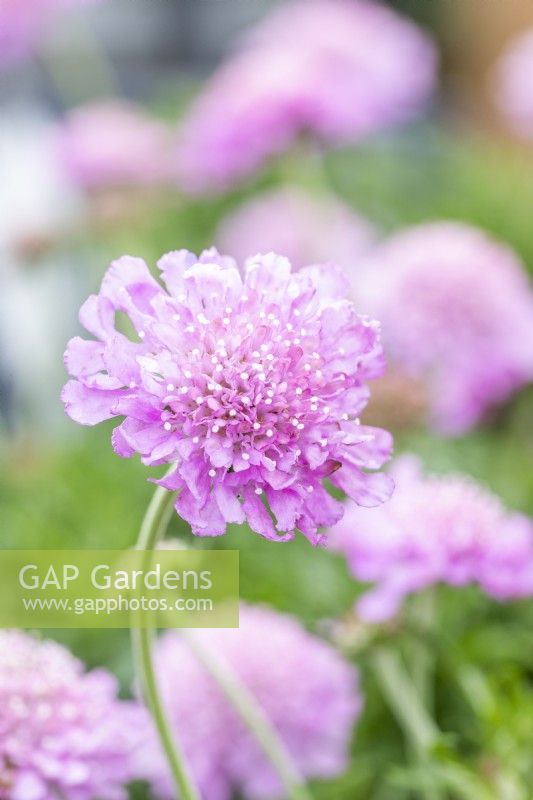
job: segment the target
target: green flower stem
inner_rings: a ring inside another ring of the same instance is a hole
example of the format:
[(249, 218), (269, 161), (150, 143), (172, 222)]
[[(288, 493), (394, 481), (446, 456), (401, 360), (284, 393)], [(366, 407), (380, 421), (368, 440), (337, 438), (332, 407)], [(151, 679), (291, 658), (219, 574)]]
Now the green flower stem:
[[(203, 645), (193, 636), (182, 630), (181, 634), (220, 687), (253, 736), (276, 771), (284, 788), (284, 796), (290, 800), (312, 800), (312, 797), (278, 735), (260, 705), (227, 663), (214, 652)], [(153, 629), (145, 628), (132, 629), (132, 644), (136, 667), (145, 698), (153, 717), (179, 792), (180, 800), (200, 800), (188, 774), (183, 756), (174, 738), (166, 716), (158, 688), (152, 656)], [(144, 567), (149, 568), (152, 551), (164, 536), (172, 515), (176, 494), (158, 487), (144, 517), (136, 548), (146, 552)]]
[(372, 658), (372, 663), (383, 694), (391, 710), (395, 716), (405, 735), (415, 751), (422, 756), (426, 756), (438, 741), (440, 737), (440, 731), (429, 715), (405, 669), (402, 660), (397, 652), (390, 648), (383, 646), (376, 649)]
[[(372, 662), (383, 695), (400, 726), (417, 762), (421, 765), (427, 764), (431, 757), (431, 752), (440, 738), (440, 731), (428, 712), (426, 706), (409, 676), (398, 653), (390, 647), (382, 646), (375, 651)], [(433, 783), (423, 788), (423, 796), (429, 800), (442, 800), (443, 795), (440, 787)]]
[(434, 698), (435, 657), (428, 638), (434, 626), (436, 610), (436, 599), (434, 587), (430, 587), (417, 595), (413, 596), (410, 611), (410, 620), (416, 629), (417, 641), (411, 645), (412, 661), (412, 668), (411, 672), (414, 683), (429, 713), (433, 713)]
[[(167, 758), (180, 800), (200, 800), (200, 795), (194, 784), (181, 749), (174, 737), (166, 714), (159, 690), (152, 655), (153, 628), (145, 627), (132, 629), (132, 646), (134, 660), (138, 677), (146, 704), (151, 713), (159, 735), (160, 741)], [(149, 505), (142, 523), (136, 549), (145, 551), (144, 568), (149, 569), (151, 553), (166, 530), (172, 511), (175, 494), (162, 488), (158, 487)]]
[(285, 789), (285, 796), (294, 800), (312, 800), (312, 797), (279, 737), (262, 708), (253, 695), (241, 681), (231, 666), (212, 649), (199, 641), (197, 637), (187, 632), (182, 632), (192, 650), (217, 683), (254, 736), (257, 742), (276, 771)]

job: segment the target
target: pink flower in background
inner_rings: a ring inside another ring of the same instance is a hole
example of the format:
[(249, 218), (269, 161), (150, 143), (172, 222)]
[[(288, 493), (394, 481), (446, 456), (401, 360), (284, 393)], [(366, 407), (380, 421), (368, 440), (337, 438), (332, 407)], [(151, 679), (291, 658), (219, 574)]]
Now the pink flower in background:
[(194, 192), (219, 190), (259, 168), (268, 157), (286, 149), (298, 135), (309, 133), (330, 144), (351, 142), (405, 120), (418, 110), (428, 98), (435, 84), (436, 54), (430, 39), (414, 24), (383, 5), (363, 0), (295, 0), (280, 5), (252, 33), (237, 53), (214, 76), (194, 105), (184, 124), (179, 158), (181, 178), (186, 189)]
[[(338, 268), (309, 267), (293, 275), (288, 260), (273, 254), (248, 259), (241, 275), (234, 261), (210, 249), (199, 257), (184, 250), (167, 254), (158, 262), (166, 290), (153, 278), (143, 260), (126, 256), (114, 262), (103, 279), (100, 293), (89, 298), (80, 311), (80, 321), (98, 340), (86, 341), (76, 336), (69, 344), (64, 358), (72, 379), (61, 394), (68, 414), (76, 421), (90, 426), (109, 418), (126, 417), (112, 434), (115, 452), (126, 457), (139, 452), (145, 465), (174, 464), (174, 472), (160, 483), (167, 488), (181, 491), (175, 507), (197, 535), (221, 535), (228, 523), (248, 523), (253, 530), (272, 540), (288, 540), (298, 528), (315, 544), (322, 540), (318, 527), (332, 524), (342, 516), (342, 506), (321, 486), (325, 477), (362, 505), (377, 505), (390, 495), (391, 480), (382, 473), (367, 473), (380, 467), (391, 453), (391, 437), (385, 431), (360, 425), (358, 416), (369, 399), (368, 381), (383, 372), (383, 358), (377, 323), (358, 316), (346, 296), (348, 283)], [(115, 328), (115, 312), (128, 315), (135, 331), (131, 340)], [(277, 521), (276, 527), (263, 502), (264, 498)]]
[(56, 24), (62, 12), (76, 5), (87, 4), (95, 0), (0, 0), (0, 66), (9, 66), (31, 55), (38, 46), (49, 28)]
[(495, 82), (495, 101), (514, 132), (527, 139), (533, 139), (533, 27), (512, 40), (500, 59), (496, 67)]
[(134, 751), (138, 745), (138, 721), (145, 716), (135, 703), (117, 700), (117, 686), (114, 678), (102, 669), (85, 673), (82, 664), (61, 646), (51, 641), (41, 641), (23, 632), (0, 630), (0, 797), (6, 800), (89, 800), (126, 800), (128, 794), (122, 786), (134, 778), (132, 766)]
[(222, 252), (232, 252), (237, 260), (244, 260), (250, 253), (274, 251), (284, 253), (296, 270), (307, 264), (329, 262), (344, 268), (349, 274), (363, 253), (368, 251), (375, 238), (375, 232), (367, 221), (332, 197), (315, 197), (299, 189), (292, 187), (268, 191), (250, 200), (227, 217), (220, 226), (217, 237), (217, 242)]
[(57, 148), (60, 163), (73, 182), (87, 189), (119, 186), (156, 184), (167, 180), (169, 144), (169, 132), (164, 124), (150, 117), (143, 108), (122, 100), (108, 100), (85, 105), (72, 110), (59, 130)]
[(381, 320), (385, 345), (392, 364), (426, 385), (432, 423), (443, 433), (459, 434), (478, 422), (487, 410), (507, 400), (512, 392), (531, 380), (533, 375), (533, 295), (522, 265), (516, 255), (506, 246), (493, 240), (482, 231), (461, 223), (439, 222), (401, 231), (377, 248), (361, 268), (358, 299), (361, 306)]
[(524, 516), (506, 511), (497, 497), (469, 477), (460, 475), (425, 476), (418, 461), (410, 456), (396, 460), (393, 471), (395, 491), (391, 500), (372, 513), (351, 504), (342, 521), (329, 532), (328, 539), (332, 549), (345, 555), (351, 572), (358, 580), (371, 582), (376, 585), (360, 599), (357, 608), (361, 617), (369, 621), (378, 622), (388, 619), (397, 613), (405, 597), (438, 582), (459, 586), (476, 582), (488, 594), (500, 600), (533, 596), (533, 522)]
[[(297, 620), (266, 608), (242, 605), (239, 629), (207, 629), (194, 631), (192, 635), (230, 666), (260, 704), (281, 738), (298, 769), (305, 778), (330, 778), (345, 770), (351, 733), (362, 707), (357, 674), (329, 645), (305, 631)], [(273, 800), (284, 796), (278, 778), (254, 739), (187, 643), (174, 632), (166, 632), (156, 644), (155, 659), (163, 696), (170, 719), (181, 742), (204, 800), (229, 800), (237, 792), (250, 800)], [(172, 783), (165, 764), (157, 749), (147, 746), (144, 750), (145, 771), (152, 780), (158, 797), (174, 798)]]

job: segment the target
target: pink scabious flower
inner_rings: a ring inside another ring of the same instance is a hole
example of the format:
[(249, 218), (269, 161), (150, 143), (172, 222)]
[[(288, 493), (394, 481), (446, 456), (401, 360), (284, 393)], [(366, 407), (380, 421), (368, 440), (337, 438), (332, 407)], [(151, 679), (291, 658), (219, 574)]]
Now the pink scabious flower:
[(65, 648), (51, 641), (42, 641), (20, 631), (0, 630), (0, 799), (5, 800), (80, 800), (126, 800), (127, 794), (124, 785), (133, 779), (133, 756), (137, 745), (137, 715), (143, 712), (134, 702), (118, 701), (116, 680), (103, 669), (85, 673), (83, 667)]
[(169, 132), (164, 124), (152, 118), (141, 108), (132, 103), (121, 100), (107, 100), (84, 105), (71, 111), (59, 130), (57, 140), (57, 151), (59, 162), (74, 183), (86, 189), (96, 189), (103, 187), (158, 184), (166, 180), (166, 161), (169, 145)]
[(91, 0), (0, 0), (0, 67), (10, 66), (30, 56), (37, 48), (46, 31), (62, 12), (76, 5), (82, 5), (93, 1)]
[[(331, 778), (345, 770), (352, 729), (363, 707), (357, 672), (332, 647), (306, 631), (296, 619), (266, 608), (241, 605), (239, 629), (205, 629), (192, 632), (201, 645), (230, 667), (259, 703), (280, 737), (303, 778)], [(238, 717), (228, 700), (187, 643), (174, 632), (167, 632), (160, 637), (155, 649), (155, 661), (165, 706), (204, 800), (229, 800), (236, 792), (250, 800), (273, 800), (284, 796), (279, 779), (253, 737)], [(168, 769), (157, 749), (148, 744), (144, 749), (147, 776), (156, 788), (156, 797), (175, 798)]]
[(349, 274), (363, 254), (369, 250), (375, 239), (376, 234), (370, 223), (332, 197), (312, 196), (295, 187), (286, 187), (268, 191), (250, 200), (223, 220), (216, 238), (221, 252), (231, 252), (237, 260), (244, 260), (250, 253), (274, 251), (285, 254), (296, 270), (307, 264), (332, 263), (342, 267)]
[(488, 595), (502, 600), (533, 596), (533, 522), (525, 516), (507, 511), (496, 496), (466, 475), (424, 475), (420, 463), (413, 457), (406, 456), (396, 460), (393, 472), (396, 487), (393, 498), (372, 514), (352, 504), (341, 522), (330, 531), (328, 539), (332, 549), (345, 555), (352, 574), (359, 580), (376, 584), (358, 602), (357, 611), (363, 619), (374, 622), (386, 620), (396, 614), (406, 596), (439, 582), (460, 586), (476, 582)]
[(496, 66), (494, 79), (495, 83), (495, 101), (514, 132), (525, 139), (533, 140), (533, 82), (531, 78), (533, 71), (533, 28), (530, 28), (511, 41)]
[(194, 192), (219, 190), (259, 168), (267, 158), (286, 149), (297, 136), (309, 133), (329, 145), (353, 142), (408, 118), (428, 99), (435, 82), (436, 60), (435, 50), (429, 38), (414, 24), (383, 5), (365, 0), (293, 0), (277, 7), (249, 36), (238, 51), (213, 77), (194, 105), (184, 123), (178, 157), (181, 178), (185, 189)]
[(530, 345), (533, 335), (533, 295), (520, 260), (508, 247), (492, 239), (482, 231), (461, 223), (437, 222), (401, 231), (376, 249), (361, 266), (358, 298), (363, 308), (379, 318), (382, 324), (384, 341), (392, 365), (424, 384), (428, 397), (430, 420), (441, 433), (459, 434), (478, 422), (487, 410), (505, 401), (513, 392), (533, 378), (533, 351)]
[[(173, 471), (159, 483), (180, 493), (175, 507), (197, 535), (223, 535), (227, 524), (247, 522), (253, 530), (270, 539), (289, 540), (297, 527), (315, 544), (323, 540), (317, 529), (341, 518), (343, 508), (321, 485), (325, 477), (363, 506), (379, 504), (391, 493), (391, 481), (385, 474), (364, 472), (378, 469), (390, 455), (391, 437), (385, 431), (360, 425), (358, 416), (370, 397), (366, 382), (384, 370), (378, 323), (357, 315), (351, 302), (344, 299), (347, 288), (343, 273), (333, 268), (308, 267), (293, 275), (288, 260), (273, 254), (248, 259), (241, 275), (234, 261), (210, 249), (199, 257), (183, 250), (167, 254), (158, 262), (166, 292), (141, 259), (126, 256), (114, 262), (104, 277), (99, 295), (92, 295), (81, 308), (80, 322), (97, 340), (71, 339), (64, 360), (73, 379), (66, 384), (62, 396), (69, 417), (90, 426), (109, 418), (126, 417), (113, 433), (113, 447), (124, 458), (139, 452), (145, 465), (173, 464)], [(132, 341), (115, 328), (115, 312), (127, 314), (136, 332)], [(276, 527), (263, 502), (265, 498), (278, 523)]]

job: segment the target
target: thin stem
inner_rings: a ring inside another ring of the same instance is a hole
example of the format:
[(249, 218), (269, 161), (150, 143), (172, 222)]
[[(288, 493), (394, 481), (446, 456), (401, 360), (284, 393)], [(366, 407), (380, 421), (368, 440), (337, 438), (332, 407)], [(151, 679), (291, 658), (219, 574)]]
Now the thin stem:
[[(427, 763), (431, 756), (431, 750), (437, 742), (440, 736), (440, 732), (436, 724), (430, 716), (424, 703), (418, 694), (417, 689), (411, 680), (405, 669), (399, 654), (390, 648), (383, 646), (375, 651), (372, 662), (383, 694), (399, 724), (419, 764), (423, 765)], [(425, 786), (422, 794), (429, 800), (442, 800), (441, 788), (433, 784)]]
[[(277, 773), (284, 788), (284, 795), (291, 800), (313, 800), (311, 795), (279, 736), (258, 702), (243, 684), (231, 668), (218, 654), (199, 643), (196, 637), (182, 631), (181, 633), (204, 666), (211, 674), (252, 734)], [(140, 628), (132, 630), (132, 641), (137, 669), (146, 700), (158, 729), (159, 735), (180, 792), (180, 800), (196, 800), (199, 796), (190, 783), (185, 767), (183, 757), (172, 735), (158, 689), (151, 651), (153, 630)], [(146, 560), (144, 566), (149, 567), (150, 553), (164, 536), (171, 517), (176, 494), (158, 487), (148, 508), (140, 530), (137, 548), (146, 551)]]
[(422, 755), (426, 755), (439, 739), (440, 733), (436, 725), (429, 715), (417, 694), (416, 690), (408, 675), (398, 654), (393, 650), (384, 646), (376, 650), (371, 660), (382, 691), (392, 711), (405, 734), (415, 750)]
[(412, 675), (413, 681), (428, 711), (432, 714), (434, 705), (434, 690), (435, 656), (428, 640), (435, 622), (436, 600), (434, 589), (430, 587), (412, 598), (410, 613), (410, 618), (416, 628), (417, 640), (411, 645), (412, 661)]
[(182, 632), (192, 650), (217, 683), (251, 732), (283, 783), (286, 797), (292, 800), (312, 800), (312, 796), (298, 772), (271, 722), (254, 696), (241, 681), (229, 663), (190, 633)]
[[(151, 713), (158, 732), (161, 744), (165, 753), (181, 800), (200, 800), (200, 796), (189, 773), (183, 753), (173, 735), (171, 727), (165, 712), (159, 689), (152, 656), (153, 629), (149, 627), (132, 628), (132, 645), (134, 662), (145, 701)], [(145, 562), (142, 566), (147, 568), (150, 562), (151, 552), (165, 531), (172, 511), (175, 494), (158, 487), (149, 505), (141, 526), (137, 548), (145, 551)]]

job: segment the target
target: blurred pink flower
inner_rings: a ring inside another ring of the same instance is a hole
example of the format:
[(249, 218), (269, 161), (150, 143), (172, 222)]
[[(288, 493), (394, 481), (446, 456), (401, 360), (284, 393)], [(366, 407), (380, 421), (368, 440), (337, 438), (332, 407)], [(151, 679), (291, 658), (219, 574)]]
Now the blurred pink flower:
[[(207, 629), (194, 631), (193, 636), (231, 667), (260, 704), (281, 738), (298, 769), (305, 778), (330, 778), (345, 770), (351, 732), (362, 708), (357, 672), (328, 645), (307, 632), (296, 619), (265, 608), (241, 605), (240, 629)], [(237, 791), (250, 800), (273, 800), (284, 796), (278, 777), (226, 698), (185, 641), (172, 631), (161, 636), (156, 646), (155, 661), (167, 710), (205, 800), (229, 800)], [(157, 750), (146, 746), (144, 753), (147, 777), (151, 777), (158, 797), (174, 798), (171, 780), (165, 763)]]
[(332, 197), (316, 197), (292, 187), (271, 190), (253, 198), (228, 216), (221, 224), (216, 238), (221, 252), (232, 252), (237, 260), (244, 260), (250, 253), (271, 251), (284, 253), (296, 270), (307, 264), (323, 264), (329, 262), (344, 268), (349, 275), (364, 252), (368, 251), (375, 238), (375, 232), (367, 221)]
[(496, 66), (495, 79), (495, 101), (514, 132), (527, 139), (533, 139), (533, 27), (521, 34), (510, 42)]
[(505, 401), (513, 391), (533, 378), (533, 295), (521, 263), (513, 252), (478, 229), (454, 222), (436, 222), (401, 231), (377, 248), (362, 265), (357, 289), (359, 306), (381, 319), (385, 345), (392, 364), (426, 385), (432, 423), (442, 432), (450, 434), (460, 433), (478, 422), (488, 409)]
[(330, 144), (354, 141), (409, 118), (427, 100), (435, 83), (436, 53), (431, 41), (417, 26), (384, 5), (364, 0), (293, 0), (278, 7), (253, 31), (241, 48), (213, 77), (194, 105), (184, 124), (179, 158), (181, 178), (186, 189), (194, 192), (220, 190), (258, 168), (266, 158), (285, 149), (298, 135), (309, 133)]
[(82, 665), (66, 649), (51, 641), (39, 640), (23, 632), (0, 630), (0, 797), (4, 800), (54, 800), (59, 797), (65, 800), (126, 800), (127, 793), (123, 786), (134, 778), (133, 762), (134, 752), (139, 744), (139, 720), (145, 721), (145, 714), (134, 702), (118, 701), (116, 680), (103, 669), (85, 673)]
[(351, 572), (358, 580), (371, 582), (376, 585), (359, 600), (357, 608), (359, 615), (366, 620), (376, 622), (388, 619), (397, 613), (405, 597), (438, 582), (459, 586), (475, 582), (488, 594), (501, 600), (533, 596), (533, 522), (524, 516), (506, 511), (496, 496), (467, 476), (459, 475), (424, 476), (419, 462), (413, 456), (396, 459), (392, 473), (395, 483), (395, 491), (391, 500), (372, 513), (351, 504), (342, 521), (329, 531), (328, 542), (332, 549), (345, 555)]
[(59, 17), (60, 13), (76, 5), (88, 4), (97, 0), (0, 0), (0, 67), (9, 66), (31, 55), (45, 35), (47, 31)]
[[(62, 395), (67, 413), (76, 421), (89, 426), (113, 417), (127, 418), (112, 433), (116, 453), (127, 458), (137, 451), (147, 465), (168, 463), (176, 466), (172, 474), (159, 483), (180, 493), (175, 507), (197, 535), (222, 535), (228, 523), (248, 523), (253, 530), (272, 540), (291, 540), (297, 528), (315, 545), (323, 540), (318, 527), (332, 524), (342, 516), (342, 505), (327, 493), (321, 482), (326, 478), (363, 505), (377, 505), (390, 495), (391, 485), (386, 474), (365, 472), (378, 469), (389, 457), (392, 445), (388, 432), (359, 425), (358, 416), (369, 399), (368, 381), (383, 372), (383, 358), (377, 323), (358, 316), (351, 302), (345, 299), (348, 288), (344, 275), (336, 268), (309, 267), (293, 275), (288, 260), (273, 254), (248, 259), (242, 276), (233, 260), (210, 249), (198, 257), (184, 250), (167, 254), (158, 262), (167, 291), (153, 278), (142, 259), (126, 256), (112, 263), (103, 280), (99, 295), (90, 296), (80, 311), (80, 321), (98, 340), (71, 339), (65, 355), (66, 368), (75, 379), (67, 382)], [(115, 312), (127, 314), (136, 332), (134, 342), (115, 329)], [(277, 522), (276, 527), (260, 495), (264, 495)]]
[(87, 189), (134, 185), (147, 185), (165, 182), (168, 177), (169, 133), (164, 124), (150, 117), (143, 108), (122, 100), (107, 100), (84, 105), (71, 111), (58, 131), (57, 151), (60, 163), (73, 182)]

